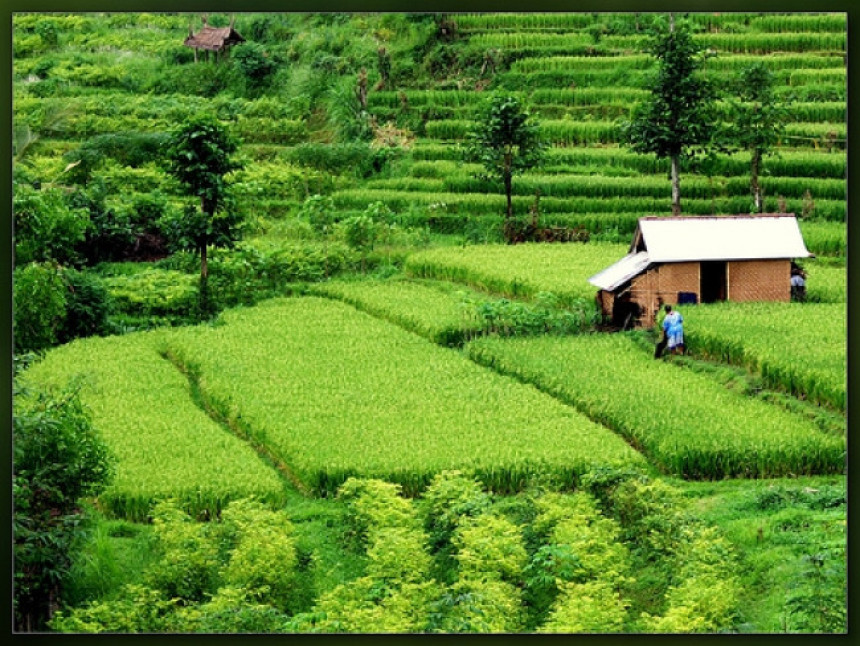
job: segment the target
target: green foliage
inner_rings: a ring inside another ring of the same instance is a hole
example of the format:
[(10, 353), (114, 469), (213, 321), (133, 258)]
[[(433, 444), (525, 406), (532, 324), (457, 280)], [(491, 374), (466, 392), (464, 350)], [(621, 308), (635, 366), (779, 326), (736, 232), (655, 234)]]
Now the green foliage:
[[(252, 439), (264, 441), (271, 454), (285, 461), (309, 490), (330, 494), (350, 476), (382, 477), (402, 485), (410, 493), (424, 488), (432, 476), (444, 469), (466, 469), (497, 491), (518, 491), (536, 474), (551, 475), (562, 484), (594, 464), (640, 464), (642, 459), (620, 439), (530, 388), (521, 387), (413, 334), (339, 303), (315, 298), (269, 300), (255, 308), (223, 313), (220, 327), (183, 330), (168, 341), (171, 352), (199, 367), (204, 399), (227, 419), (240, 420)], [(300, 401), (283, 397), (284, 388), (303, 393)]]
[(180, 501), (184, 509), (196, 516), (215, 516), (233, 499), (252, 497), (275, 504), (283, 501), (283, 484), (274, 469), (264, 463), (249, 445), (224, 429), (197, 406), (189, 395), (189, 380), (159, 354), (160, 346), (158, 332), (125, 335), (120, 337), (82, 339), (55, 349), (27, 370), (27, 379), (41, 387), (59, 387), (78, 375), (82, 380), (81, 399), (92, 412), (92, 420), (117, 460), (116, 473), (111, 485), (99, 495), (99, 505), (106, 513), (131, 520), (145, 520), (154, 501), (171, 497)]
[(485, 579), (477, 579), (459, 580), (440, 595), (433, 616), (440, 619), (432, 624), (433, 632), (454, 633), (517, 633), (522, 631), (525, 617), (519, 589), (513, 585), (495, 578)]
[(60, 329), (65, 318), (67, 305), (67, 289), (62, 268), (54, 264), (44, 264), (32, 263), (15, 269), (13, 273), (13, 320), (14, 344), (16, 353), (24, 353), (30, 351), (41, 351), (56, 344), (59, 340)]
[(290, 162), (337, 174), (349, 173), (360, 178), (365, 178), (383, 169), (388, 156), (383, 150), (375, 149), (365, 143), (359, 142), (352, 142), (325, 144), (306, 142), (283, 151), (285, 158)]
[(246, 590), (249, 597), (260, 603), (267, 604), (279, 609), (290, 609), (297, 584), (296, 579), (298, 556), (291, 524), (283, 512), (276, 512), (266, 508), (260, 503), (243, 500), (231, 502), (222, 513), (222, 522), (235, 533), (232, 552), (221, 574), (224, 585)]
[(89, 212), (68, 203), (62, 190), (58, 188), (45, 188), (39, 191), (27, 185), (15, 183), (13, 204), (15, 239), (15, 263), (20, 267), (32, 262), (55, 261), (64, 264), (75, 263), (80, 260), (79, 248), (91, 226)]
[[(714, 110), (715, 89), (701, 74), (703, 47), (693, 39), (689, 25), (681, 23), (672, 29), (658, 27), (647, 49), (657, 60), (658, 68), (656, 77), (650, 84), (651, 94), (645, 103), (637, 105), (628, 121), (621, 123), (621, 139), (636, 152), (671, 158), (676, 172), (675, 160), (707, 150), (714, 136), (715, 119)], [(673, 171), (673, 214), (680, 214), (680, 197), (677, 174)]]
[(108, 483), (112, 475), (113, 459), (106, 445), (91, 423), (91, 418), (73, 385), (60, 392), (43, 390), (16, 375), (14, 384), (13, 413), (14, 452), (12, 486), (14, 501), (13, 525), (14, 541), (14, 622), (16, 631), (41, 631), (53, 612), (51, 600), (61, 598), (69, 575), (72, 551), (80, 537), (84, 517), (79, 506), (81, 498), (98, 494)]
[[(771, 476), (793, 473), (832, 473), (844, 470), (844, 438), (822, 432), (814, 422), (727, 389), (705, 375), (682, 371), (670, 363), (654, 362), (653, 353), (634, 348), (630, 338), (623, 335), (582, 335), (574, 337), (537, 337), (517, 339), (478, 338), (467, 346), (468, 355), (483, 365), (533, 384), (622, 434), (667, 471), (693, 478), (720, 478), (728, 475)], [(742, 324), (747, 335), (750, 329), (748, 318)]]
[(460, 580), (499, 580), (514, 584), (521, 582), (527, 557), (519, 528), (506, 518), (486, 513), (471, 519), (463, 519), (453, 533), (451, 540), (453, 546), (457, 551)]
[(246, 42), (235, 48), (231, 53), (231, 58), (234, 63), (241, 71), (251, 92), (255, 92), (266, 86), (277, 67), (277, 63), (263, 46), (253, 42)]
[(190, 315), (197, 300), (197, 286), (193, 276), (179, 271), (150, 268), (146, 268), (131, 275), (121, 275), (106, 277), (104, 281), (112, 299), (115, 312), (142, 317), (181, 317)]
[(181, 216), (169, 214), (159, 223), (174, 248), (199, 252), (201, 259), (200, 301), (199, 306), (201, 315), (208, 315), (212, 311), (208, 288), (207, 246), (231, 247), (241, 235), (242, 217), (231, 207), (225, 175), (242, 166), (230, 157), (238, 149), (238, 143), (215, 118), (207, 114), (199, 114), (172, 133), (165, 160), (166, 171), (182, 184), (187, 194), (201, 199), (200, 211), (189, 205)]
[(331, 197), (317, 194), (306, 198), (303, 203), (297, 214), (299, 218), (306, 219), (316, 232), (323, 234), (328, 233), (334, 223), (334, 205)]
[(222, 522), (196, 523), (172, 501), (160, 502), (151, 513), (158, 559), (149, 564), (143, 574), (144, 584), (128, 584), (116, 599), (97, 601), (58, 614), (50, 626), (61, 632), (280, 632), (287, 620), (287, 610), (295, 601), (296, 592), (295, 579), (297, 561), (291, 526), (283, 512), (275, 512), (251, 500), (235, 500), (224, 510)]
[(477, 116), (475, 128), (468, 133), (468, 144), (464, 153), (467, 161), (480, 163), (484, 168), (488, 176), (504, 184), (507, 203), (506, 218), (514, 216), (511, 197), (512, 177), (536, 166), (540, 161), (543, 149), (538, 133), (538, 126), (531, 118), (529, 111), (522, 106), (518, 98), (512, 95), (496, 95), (483, 103)]
[(627, 618), (627, 606), (611, 583), (603, 580), (596, 580), (583, 583), (563, 583), (559, 599), (554, 605), (548, 620), (541, 627), (539, 632), (548, 633), (615, 633), (622, 632)]
[(62, 343), (81, 337), (106, 334), (110, 330), (108, 315), (114, 305), (106, 286), (98, 276), (90, 272), (67, 269), (64, 273), (64, 279), (67, 289), (64, 318), (57, 332), (58, 340)]
[(462, 522), (480, 515), (488, 511), (491, 501), (489, 495), (485, 493), (477, 480), (466, 476), (460, 471), (443, 471), (435, 476), (421, 496), (421, 508), (424, 518), (424, 525), (429, 534), (431, 542), (436, 547), (443, 546), (449, 543), (454, 532)]
[(374, 534), (379, 528), (395, 527), (412, 528), (416, 525), (412, 512), (411, 502), (401, 496), (402, 488), (398, 485), (375, 479), (348, 478), (338, 489), (338, 497), (347, 503), (346, 524), (348, 528), (348, 533), (359, 547), (366, 547), (376, 540)]
[(122, 596), (118, 600), (96, 601), (81, 609), (58, 612), (50, 624), (53, 630), (65, 633), (144, 633), (165, 632), (169, 630), (169, 618), (179, 604), (179, 599), (167, 599), (162, 592), (140, 584), (130, 584), (124, 587)]
[(156, 537), (159, 545), (160, 557), (156, 564), (147, 572), (146, 582), (150, 587), (160, 590), (168, 599), (177, 598), (194, 602), (203, 601), (207, 592), (216, 585), (218, 574), (218, 546), (207, 538), (205, 526), (194, 521), (173, 501), (156, 503), (151, 514)]

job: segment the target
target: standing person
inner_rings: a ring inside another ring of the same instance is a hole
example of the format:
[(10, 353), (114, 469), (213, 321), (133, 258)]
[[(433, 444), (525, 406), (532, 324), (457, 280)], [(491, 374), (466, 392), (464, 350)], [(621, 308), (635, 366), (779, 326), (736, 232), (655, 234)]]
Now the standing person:
[(667, 304), (665, 307), (666, 314), (662, 326), (669, 351), (673, 354), (684, 354), (685, 348), (683, 334), (683, 318), (678, 310), (673, 310), (671, 305)]
[(804, 302), (806, 299), (806, 273), (799, 266), (792, 262), (790, 285), (791, 285), (791, 301)]

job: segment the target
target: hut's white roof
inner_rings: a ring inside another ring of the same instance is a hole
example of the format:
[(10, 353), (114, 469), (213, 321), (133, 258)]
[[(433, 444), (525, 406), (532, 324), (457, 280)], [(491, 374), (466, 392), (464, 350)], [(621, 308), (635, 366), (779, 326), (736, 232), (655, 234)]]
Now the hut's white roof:
[(668, 262), (710, 260), (735, 260), (800, 258), (810, 256), (804, 242), (795, 216), (782, 214), (770, 215), (744, 216), (648, 217), (639, 220), (637, 233), (631, 246), (631, 251), (644, 248), (648, 252), (651, 262)]
[(611, 291), (645, 270), (650, 263), (649, 254), (644, 251), (629, 254), (612, 265), (588, 279), (590, 283), (604, 290)]

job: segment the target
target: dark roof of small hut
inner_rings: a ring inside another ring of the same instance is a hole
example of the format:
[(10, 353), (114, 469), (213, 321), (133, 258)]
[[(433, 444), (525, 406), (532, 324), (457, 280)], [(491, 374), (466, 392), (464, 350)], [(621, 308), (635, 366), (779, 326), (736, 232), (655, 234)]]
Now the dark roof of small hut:
[(220, 51), (226, 47), (246, 41), (232, 26), (220, 28), (213, 27), (205, 24), (196, 34), (191, 34), (185, 39), (184, 44), (193, 48), (214, 51)]

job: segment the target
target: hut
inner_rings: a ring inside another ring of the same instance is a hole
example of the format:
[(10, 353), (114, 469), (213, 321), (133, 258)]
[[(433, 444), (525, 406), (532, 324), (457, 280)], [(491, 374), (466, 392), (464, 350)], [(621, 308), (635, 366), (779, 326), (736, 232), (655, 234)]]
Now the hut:
[(639, 218), (627, 256), (588, 279), (598, 288), (597, 301), (604, 315), (618, 325), (632, 324), (652, 326), (661, 304), (690, 304), (723, 301), (789, 301), (792, 259), (810, 257), (802, 237), (796, 217), (792, 213), (755, 215), (651, 217)]
[(194, 49), (195, 63), (198, 59), (198, 49), (206, 52), (208, 58), (209, 52), (215, 52), (216, 60), (219, 55), (226, 55), (232, 46), (246, 41), (234, 28), (234, 18), (228, 27), (219, 28), (210, 26), (207, 17), (203, 15), (203, 27), (195, 34), (189, 24), (189, 34), (183, 44)]

